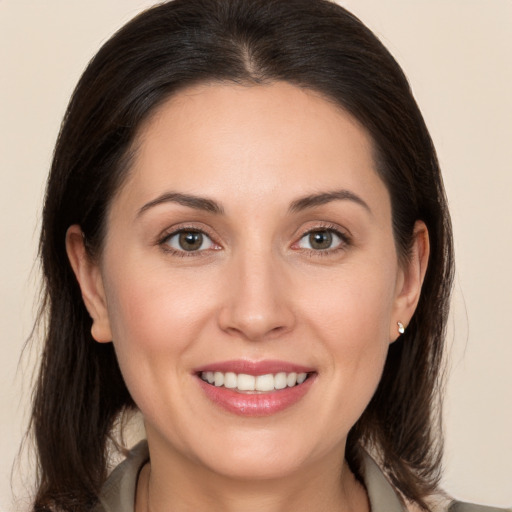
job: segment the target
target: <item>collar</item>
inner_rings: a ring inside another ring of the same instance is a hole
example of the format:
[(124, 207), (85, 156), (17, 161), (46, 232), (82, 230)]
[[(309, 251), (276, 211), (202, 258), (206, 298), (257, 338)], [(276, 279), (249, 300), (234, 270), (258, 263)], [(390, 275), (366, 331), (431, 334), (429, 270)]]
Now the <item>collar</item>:
[(400, 500), (397, 493), (373, 458), (365, 451), (363, 451), (362, 477), (369, 497), (371, 512), (405, 512), (407, 510)]
[[(100, 494), (100, 502), (92, 512), (134, 512), (134, 504), (137, 480), (140, 471), (149, 458), (148, 446), (146, 441), (140, 441), (130, 452), (127, 458), (117, 466), (105, 483)], [(375, 461), (365, 452), (363, 459), (363, 480), (367, 490), (372, 512), (406, 512), (397, 494)]]

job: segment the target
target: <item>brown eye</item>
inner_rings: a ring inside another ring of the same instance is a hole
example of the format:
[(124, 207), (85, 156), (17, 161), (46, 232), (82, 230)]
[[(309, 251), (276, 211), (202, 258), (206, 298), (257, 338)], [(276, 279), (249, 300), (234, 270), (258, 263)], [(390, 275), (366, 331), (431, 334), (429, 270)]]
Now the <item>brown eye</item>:
[(318, 232), (314, 232), (309, 234), (309, 243), (312, 248), (318, 250), (324, 250), (330, 248), (332, 244), (333, 236), (331, 232), (325, 231)]
[(299, 242), (298, 246), (301, 248), (317, 251), (326, 251), (330, 249), (335, 249), (344, 243), (342, 237), (333, 230), (327, 229), (308, 232), (304, 235)]
[(202, 245), (203, 241), (203, 235), (198, 232), (183, 232), (185, 233), (180, 233), (179, 238), (179, 242), (180, 248), (186, 251), (194, 251), (200, 249)]
[(195, 252), (213, 248), (214, 244), (210, 238), (205, 234), (199, 231), (192, 231), (179, 231), (168, 237), (165, 243), (176, 251)]

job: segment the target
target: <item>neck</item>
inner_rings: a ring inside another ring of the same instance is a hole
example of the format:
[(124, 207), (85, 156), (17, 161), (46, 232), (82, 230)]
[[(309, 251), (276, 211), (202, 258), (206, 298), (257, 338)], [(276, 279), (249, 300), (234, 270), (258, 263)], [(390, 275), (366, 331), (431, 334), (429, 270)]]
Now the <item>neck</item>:
[(366, 492), (363, 487), (356, 479), (345, 462), (322, 460), (285, 477), (264, 479), (239, 479), (217, 474), (193, 464), (189, 468), (182, 464), (177, 464), (175, 459), (169, 466), (162, 460), (152, 458), (152, 463), (145, 466), (139, 477), (136, 500), (136, 512), (183, 512), (193, 510), (217, 510), (225, 512), (308, 512), (312, 510), (326, 512), (368, 512), (370, 508)]

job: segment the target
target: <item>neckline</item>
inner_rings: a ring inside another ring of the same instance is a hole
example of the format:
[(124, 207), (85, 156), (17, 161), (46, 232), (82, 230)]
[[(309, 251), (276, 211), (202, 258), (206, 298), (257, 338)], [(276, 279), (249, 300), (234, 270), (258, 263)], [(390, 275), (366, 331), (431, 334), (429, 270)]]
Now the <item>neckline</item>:
[[(149, 453), (147, 441), (143, 440), (133, 447), (130, 451), (128, 457), (115, 468), (105, 483), (100, 494), (100, 502), (93, 512), (134, 512), (135, 494), (139, 472), (149, 459)], [(362, 478), (368, 494), (371, 512), (403, 512), (407, 510), (399, 499), (398, 495), (378, 465), (368, 453), (363, 453)]]

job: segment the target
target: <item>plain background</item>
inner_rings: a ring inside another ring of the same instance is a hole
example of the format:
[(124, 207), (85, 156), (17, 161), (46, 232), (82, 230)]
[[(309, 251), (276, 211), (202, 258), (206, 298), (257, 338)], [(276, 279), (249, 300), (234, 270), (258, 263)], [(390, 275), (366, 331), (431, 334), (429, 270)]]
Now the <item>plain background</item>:
[[(438, 149), (453, 218), (457, 261), (457, 275), (448, 343), (451, 349), (450, 376), (445, 404), (446, 433), (445, 488), (459, 498), (500, 506), (512, 506), (512, 342), (509, 325), (512, 314), (512, 273), (510, 269), (512, 241), (512, 0), (346, 0), (341, 2), (373, 29), (404, 67)], [(12, 465), (26, 426), (34, 350), (19, 363), (23, 343), (31, 331), (39, 271), (34, 265), (44, 185), (58, 128), (71, 92), (87, 62), (111, 33), (152, 1), (134, 0), (0, 0), (0, 233), (2, 248), (0, 259), (0, 339), (2, 350), (0, 367), (0, 511), (23, 510), (30, 480), (30, 464), (15, 471), (13, 484), (22, 500), (12, 505), (10, 477)]]

